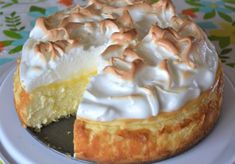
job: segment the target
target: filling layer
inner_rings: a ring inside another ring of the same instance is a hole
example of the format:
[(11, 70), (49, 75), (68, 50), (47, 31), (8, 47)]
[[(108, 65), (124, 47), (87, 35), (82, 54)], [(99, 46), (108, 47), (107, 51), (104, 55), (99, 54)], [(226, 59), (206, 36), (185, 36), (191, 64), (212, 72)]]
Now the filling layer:
[(75, 114), (77, 110), (79, 104), (82, 98), (82, 94), (87, 86), (90, 77), (95, 75), (95, 71), (91, 73), (88, 73), (72, 79), (65, 81), (44, 86), (39, 87), (32, 91), (30, 95), (30, 103), (27, 108), (25, 112), (28, 126), (39, 128), (43, 125), (47, 124), (60, 118)]

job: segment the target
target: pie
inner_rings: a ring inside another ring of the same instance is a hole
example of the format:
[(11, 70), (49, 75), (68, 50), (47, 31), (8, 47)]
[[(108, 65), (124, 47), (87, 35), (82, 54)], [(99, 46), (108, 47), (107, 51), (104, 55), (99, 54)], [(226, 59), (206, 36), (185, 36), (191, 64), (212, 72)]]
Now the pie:
[(22, 55), (18, 62), (16, 72), (14, 76), (14, 94), (16, 110), (24, 127), (30, 127), (38, 129), (62, 118), (72, 115), (76, 115), (74, 126), (74, 154), (76, 158), (102, 163), (130, 163), (147, 162), (165, 159), (188, 149), (208, 134), (214, 126), (220, 114), (223, 89), (223, 71), (215, 48), (208, 39), (204, 31), (189, 18), (176, 15), (175, 8), (170, 0), (160, 0), (154, 3), (147, 0), (90, 0), (86, 6), (76, 6), (47, 17), (42, 17), (37, 20), (22, 51)]

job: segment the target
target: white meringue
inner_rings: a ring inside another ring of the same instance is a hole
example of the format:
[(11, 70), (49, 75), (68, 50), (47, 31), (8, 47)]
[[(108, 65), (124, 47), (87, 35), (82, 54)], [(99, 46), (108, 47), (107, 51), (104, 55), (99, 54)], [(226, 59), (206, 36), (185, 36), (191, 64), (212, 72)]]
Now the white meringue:
[(65, 80), (82, 72), (87, 72), (97, 70), (98, 74), (91, 78), (77, 112), (77, 117), (80, 117), (97, 121), (110, 121), (118, 119), (143, 119), (155, 116), (160, 112), (170, 112), (178, 109), (190, 100), (198, 97), (202, 91), (209, 89), (212, 85), (214, 81), (217, 69), (218, 61), (218, 57), (214, 47), (207, 38), (205, 34), (198, 26), (188, 19), (176, 16), (174, 8), (170, 1), (161, 0), (155, 4), (151, 4), (141, 0), (137, 1), (124, 0), (118, 1), (113, 1), (91, 0), (87, 6), (83, 7), (78, 6), (66, 11), (58, 13), (48, 18), (40, 18), (31, 32), (30, 37), (23, 48), (20, 69), (20, 73), (21, 81), (26, 91), (30, 92), (37, 87), (59, 81)]

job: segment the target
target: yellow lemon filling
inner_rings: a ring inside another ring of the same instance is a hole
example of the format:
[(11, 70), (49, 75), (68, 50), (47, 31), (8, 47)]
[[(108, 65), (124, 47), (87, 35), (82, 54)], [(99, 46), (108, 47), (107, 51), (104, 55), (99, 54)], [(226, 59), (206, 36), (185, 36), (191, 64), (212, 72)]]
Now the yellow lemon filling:
[(96, 71), (91, 72), (83, 74), (79, 76), (72, 78), (72, 79), (43, 86), (37, 88), (30, 93), (30, 104), (25, 112), (27, 120), (28, 125), (32, 127), (39, 128), (43, 125), (49, 124), (50, 122), (55, 121), (60, 118), (75, 114), (84, 92), (89, 81), (90, 77), (95, 75)]

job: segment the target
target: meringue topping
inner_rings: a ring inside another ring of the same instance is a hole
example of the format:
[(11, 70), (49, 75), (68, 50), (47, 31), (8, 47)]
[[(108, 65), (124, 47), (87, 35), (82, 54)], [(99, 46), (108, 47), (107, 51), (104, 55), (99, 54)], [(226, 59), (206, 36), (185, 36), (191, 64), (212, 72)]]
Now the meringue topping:
[(20, 73), (21, 81), (25, 90), (29, 92), (40, 86), (67, 79), (77, 75), (82, 72), (89, 72), (97, 69), (97, 75), (91, 78), (77, 112), (77, 117), (100, 121), (111, 121), (117, 119), (124, 119), (128, 118), (143, 119), (155, 116), (160, 112), (170, 112), (178, 109), (188, 101), (198, 97), (202, 91), (209, 89), (212, 85), (214, 81), (218, 63), (218, 57), (214, 47), (200, 28), (188, 18), (182, 18), (176, 15), (174, 6), (170, 0), (160, 0), (153, 4), (147, 0), (122, 0), (118, 1), (106, 0), (90, 0), (86, 7), (76, 6), (65, 11), (59, 12), (47, 18), (39, 18), (30, 34), (30, 37), (23, 47), (20, 69)]

